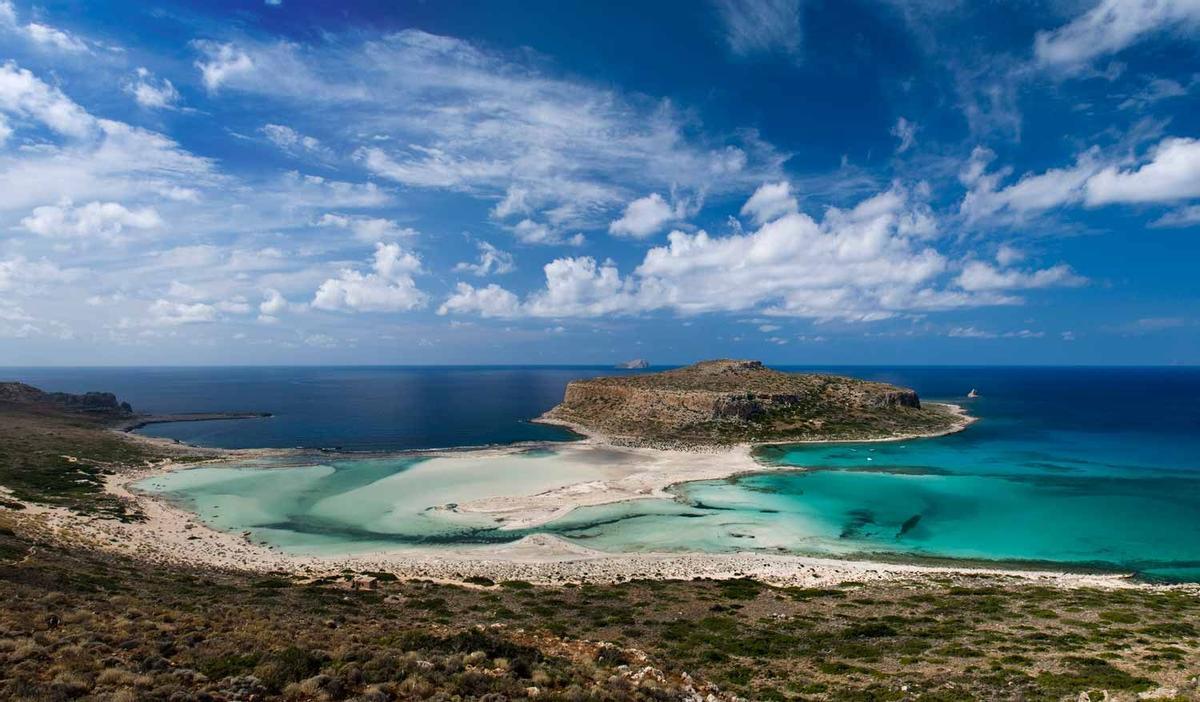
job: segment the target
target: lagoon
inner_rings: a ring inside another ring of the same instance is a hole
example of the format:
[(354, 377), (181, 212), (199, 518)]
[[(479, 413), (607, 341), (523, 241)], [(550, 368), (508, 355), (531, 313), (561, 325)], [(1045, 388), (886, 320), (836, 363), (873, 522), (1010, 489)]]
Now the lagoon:
[[(669, 497), (582, 508), (536, 529), (606, 551), (749, 551), (896, 558), (956, 558), (1137, 571), (1146, 578), (1200, 581), (1200, 369), (1185, 368), (821, 368), (915, 387), (924, 398), (962, 401), (981, 420), (962, 433), (941, 438), (888, 443), (777, 447), (760, 451), (759, 459), (771, 465), (802, 468), (803, 472), (776, 472), (676, 486)], [(454, 543), (493, 543), (517, 539), (530, 531), (503, 530), (488, 516), (431, 508), (503, 490), (537, 490), (601, 475), (602, 466), (565, 463), (551, 446), (532, 454), (445, 457), (317, 455), (306, 468), (209, 468), (173, 473), (148, 486), (195, 510), (209, 523), (297, 553), (346, 553)], [(588, 369), (429, 370), (438, 382), (468, 388), (472, 372), (487, 373), (500, 396), (487, 400), (487, 416), (457, 413), (457, 403), (469, 403), (465, 391), (439, 409), (443, 425), (420, 437), (406, 421), (408, 409), (346, 432), (372, 448), (396, 449), (445, 443), (441, 436), (484, 437), (491, 443), (544, 438), (523, 421), (553, 403), (567, 379), (601, 372)], [(338, 377), (350, 378), (344, 389), (364, 386), (366, 371), (276, 371), (257, 393), (269, 403), (277, 383), (303, 387), (318, 373), (323, 394), (337, 395)], [(228, 386), (217, 369), (187, 371), (189, 393)], [(297, 405), (284, 408), (289, 433), (303, 439), (303, 426), (320, 426), (320, 419)], [(369, 369), (372, 379), (388, 378), (393, 392), (404, 392), (405, 376), (431, 387), (419, 371)], [(255, 446), (255, 422), (245, 422), (228, 443)], [(155, 431), (181, 438), (208, 429), (163, 425)], [(326, 429), (309, 446), (340, 441)], [(140, 384), (144, 405), (154, 400), (151, 385)], [(981, 390), (978, 400), (962, 398), (971, 387)], [(222, 444), (219, 427), (209, 443)], [(215, 396), (202, 409), (220, 404)]]

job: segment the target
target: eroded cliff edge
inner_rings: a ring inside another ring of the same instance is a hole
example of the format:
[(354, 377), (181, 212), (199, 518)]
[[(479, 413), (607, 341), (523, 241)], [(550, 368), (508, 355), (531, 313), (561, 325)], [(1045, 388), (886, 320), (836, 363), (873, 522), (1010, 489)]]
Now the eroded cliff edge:
[(711, 360), (666, 372), (571, 381), (566, 390), (563, 402), (542, 416), (538, 421), (561, 424), (619, 443), (652, 445), (670, 443), (713, 445), (749, 442), (855, 440), (888, 439), (942, 434), (960, 429), (970, 420), (950, 406), (921, 402), (915, 390), (835, 375), (786, 373), (765, 367), (761, 362), (741, 360)]

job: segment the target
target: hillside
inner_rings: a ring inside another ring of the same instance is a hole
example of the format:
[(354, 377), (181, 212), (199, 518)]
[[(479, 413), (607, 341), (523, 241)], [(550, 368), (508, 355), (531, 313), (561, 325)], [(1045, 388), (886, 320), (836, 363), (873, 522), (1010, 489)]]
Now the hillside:
[(966, 420), (950, 407), (930, 403), (923, 406), (915, 390), (835, 375), (786, 373), (765, 367), (760, 361), (714, 360), (659, 373), (580, 380), (569, 383), (562, 403), (543, 415), (538, 421), (563, 424), (623, 443), (649, 443), (674, 442), (700, 444), (783, 441), (857, 440), (893, 438), (944, 433), (960, 428)]

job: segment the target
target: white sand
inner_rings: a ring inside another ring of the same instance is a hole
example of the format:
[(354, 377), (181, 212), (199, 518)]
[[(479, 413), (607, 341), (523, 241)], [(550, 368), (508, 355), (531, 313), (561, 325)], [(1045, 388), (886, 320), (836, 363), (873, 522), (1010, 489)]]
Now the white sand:
[[(670, 579), (753, 577), (772, 584), (823, 586), (849, 581), (910, 580), (934, 576), (961, 578), (987, 575), (1068, 587), (1141, 587), (1126, 576), (948, 566), (939, 567), (772, 554), (652, 553), (623, 554), (597, 551), (548, 535), (534, 535), (506, 545), (446, 547), (384, 551), (343, 556), (300, 556), (248, 541), (245, 536), (210, 529), (191, 514), (151, 495), (129, 490), (131, 484), (148, 477), (197, 464), (165, 464), (109, 476), (108, 491), (136, 503), (147, 519), (131, 524), (80, 516), (67, 510), (30, 505), (27, 510), (14, 513), (26, 528), (64, 542), (130, 555), (151, 562), (265, 572), (289, 572), (308, 575), (337, 574), (343, 570), (392, 572), (400, 577), (458, 581), (471, 576), (549, 583), (574, 582), (613, 582), (637, 578)], [(553, 447), (577, 460), (605, 460), (606, 478), (564, 485), (536, 494), (487, 497), (460, 504), (458, 510), (492, 515), (514, 529), (543, 524), (579, 506), (664, 496), (668, 487), (684, 481), (717, 479), (746, 472), (772, 469), (754, 461), (748, 446), (706, 451), (672, 451), (611, 446), (594, 437), (585, 441)], [(210, 451), (221, 462), (292, 454), (286, 450)], [(484, 449), (483, 456), (529, 448)], [(461, 451), (437, 455), (462, 456)], [(139, 436), (139, 441), (160, 441)]]

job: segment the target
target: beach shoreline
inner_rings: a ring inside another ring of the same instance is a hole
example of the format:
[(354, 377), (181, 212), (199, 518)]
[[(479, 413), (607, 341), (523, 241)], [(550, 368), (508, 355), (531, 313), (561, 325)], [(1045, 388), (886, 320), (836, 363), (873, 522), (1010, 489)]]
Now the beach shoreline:
[[(1017, 568), (951, 564), (939, 565), (747, 551), (731, 553), (687, 552), (650, 553), (598, 551), (549, 534), (533, 534), (506, 544), (400, 548), (338, 555), (307, 555), (290, 553), (240, 534), (209, 527), (195, 514), (163, 497), (133, 487), (136, 482), (175, 471), (263, 459), (300, 458), (314, 454), (293, 449), (223, 449), (189, 447), (190, 461), (168, 460), (138, 469), (115, 472), (107, 477), (104, 490), (135, 505), (145, 519), (128, 523), (83, 516), (60, 508), (30, 505), (21, 517), (27, 528), (61, 542), (131, 556), (150, 563), (264, 573), (285, 573), (302, 577), (320, 577), (345, 572), (387, 572), (401, 578), (458, 582), (471, 577), (550, 584), (619, 582), (633, 579), (754, 578), (773, 585), (819, 587), (854, 581), (909, 580), (926, 577), (975, 578), (983, 576), (1068, 587), (1158, 587), (1132, 581), (1127, 574), (1072, 572), (1068, 569)], [(537, 494), (497, 496), (457, 505), (456, 510), (491, 515), (510, 529), (528, 529), (561, 517), (577, 507), (669, 496), (668, 489), (683, 483), (778, 470), (803, 470), (794, 466), (774, 466), (756, 461), (751, 453), (758, 443), (691, 451), (622, 446), (568, 426), (586, 438), (570, 442), (541, 442), (470, 449), (474, 455), (508, 455), (545, 447), (560, 451), (616, 451), (636, 458), (635, 467), (603, 484), (573, 484)], [(175, 450), (187, 446), (167, 439), (122, 432), (128, 439)], [(462, 456), (462, 449), (397, 452), (389, 455)], [(974, 421), (961, 407), (953, 406), (963, 422), (950, 431), (960, 431)], [(925, 437), (907, 436), (886, 440), (899, 441)]]

